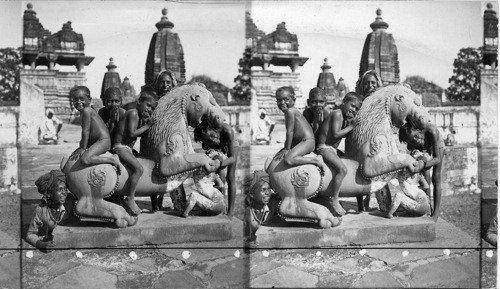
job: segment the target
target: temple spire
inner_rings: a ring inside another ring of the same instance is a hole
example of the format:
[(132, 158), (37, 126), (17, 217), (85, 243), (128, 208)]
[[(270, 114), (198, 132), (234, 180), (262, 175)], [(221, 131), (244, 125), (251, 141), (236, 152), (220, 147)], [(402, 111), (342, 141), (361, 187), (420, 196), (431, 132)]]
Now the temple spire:
[(370, 26), (373, 31), (367, 35), (361, 56), (359, 74), (360, 78), (367, 70), (375, 70), (380, 76), (384, 85), (395, 83), (399, 83), (399, 64), (397, 48), (394, 38), (391, 33), (388, 33), (387, 28), (390, 26), (382, 20), (382, 10), (378, 8), (376, 12), (377, 16), (376, 19)]
[(117, 66), (115, 65), (113, 57), (109, 57), (110, 62), (106, 67), (108, 71), (104, 74), (101, 90), (101, 100), (103, 96), (106, 89), (110, 87), (115, 87), (120, 88), (121, 84), (121, 79), (119, 74), (116, 70)]
[(156, 24), (156, 28), (157, 26), (158, 30), (167, 29), (171, 29), (174, 27), (174, 23), (169, 20), (167, 16), (168, 10), (167, 8), (163, 8), (162, 11), (163, 16), (162, 16), (161, 20), (157, 23)]
[(375, 31), (379, 29), (387, 29), (389, 26), (389, 24), (384, 21), (383, 20), (381, 16), (382, 15), (382, 11), (379, 7), (376, 11), (377, 16), (374, 22), (370, 24), (370, 28), (371, 27), (373, 31)]
[(322, 69), (324, 73), (329, 72), (329, 69), (331, 69), (331, 67), (328, 63), (328, 58), (324, 58), (324, 63), (321, 67), (321, 69)]
[(159, 29), (152, 36), (146, 60), (145, 77), (145, 85), (153, 85), (154, 80), (161, 71), (165, 70), (169, 70), (173, 72), (177, 80), (177, 84), (184, 84), (186, 77), (186, 73), (183, 48), (178, 34), (173, 31), (174, 24), (167, 17), (168, 10), (163, 8), (162, 13), (163, 15), (161, 19), (155, 26)]
[(107, 68), (109, 72), (114, 72), (117, 67), (114, 63), (113, 60), (114, 60), (112, 56), (110, 59), (109, 57), (110, 62), (109, 63), (106, 67)]

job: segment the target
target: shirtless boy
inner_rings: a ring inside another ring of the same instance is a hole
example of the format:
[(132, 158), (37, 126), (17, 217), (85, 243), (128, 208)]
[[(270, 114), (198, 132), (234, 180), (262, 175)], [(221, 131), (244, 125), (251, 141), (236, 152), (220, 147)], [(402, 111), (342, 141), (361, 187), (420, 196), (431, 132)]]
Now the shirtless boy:
[(340, 216), (345, 215), (345, 211), (339, 203), (339, 199), (340, 187), (343, 180), (347, 173), (347, 169), (337, 154), (337, 149), (341, 139), (347, 135), (358, 124), (358, 120), (355, 117), (361, 105), (361, 101), (358, 94), (351, 92), (345, 95), (340, 109), (334, 110), (332, 112), (325, 120), (322, 124), (318, 132), (318, 136), (317, 153), (322, 156), (326, 164), (333, 168), (337, 173), (333, 180), (334, 184), (333, 189), (333, 196), (331, 200), (334, 211)]
[(309, 93), (309, 97), (307, 101), (308, 107), (303, 111), (303, 115), (311, 126), (315, 135), (317, 135), (317, 132), (322, 123), (326, 118), (330, 112), (329, 108), (325, 107), (326, 101), (325, 91), (320, 88), (312, 88)]
[(292, 87), (280, 87), (276, 92), (276, 101), (279, 109), (285, 113), (286, 136), (285, 147), (281, 151), (276, 154), (275, 159), (280, 160), (284, 155), (284, 161), (287, 166), (297, 166), (307, 164), (317, 165), (320, 169), (322, 174), (324, 174), (324, 163), (321, 156), (313, 158), (303, 157), (315, 150), (315, 138), (312, 128), (302, 114), (294, 106), (296, 98)]
[(407, 145), (408, 150), (412, 151), (416, 149), (423, 151), (426, 151), (431, 155), (432, 159), (424, 162), (424, 175), (426, 170), (433, 169), (432, 173), (433, 195), (433, 200), (434, 206), (432, 216), (435, 220), (439, 216), (441, 195), (441, 182), (440, 184), (443, 153), (444, 149), (444, 141), (439, 131), (435, 125), (430, 123), (426, 124), (423, 130), (419, 130), (410, 123), (406, 123), (400, 130), (400, 140), (407, 142), (408, 146)]
[(129, 193), (127, 196), (126, 202), (134, 214), (138, 215), (142, 212), (135, 202), (135, 193), (138, 182), (143, 173), (143, 168), (134, 155), (132, 149), (138, 137), (148, 130), (152, 123), (151, 115), (157, 105), (157, 98), (155, 92), (142, 91), (138, 100), (137, 108), (135, 108), (128, 110), (120, 121), (116, 130), (113, 148), (113, 153), (117, 154), (120, 160), (132, 170), (129, 180)]
[(116, 87), (108, 87), (105, 91), (102, 97), (104, 103), (104, 107), (99, 110), (98, 114), (103, 120), (108, 128), (111, 138), (114, 138), (114, 133), (118, 124), (120, 120), (125, 114), (125, 109), (121, 108), (122, 102), (122, 94), (120, 89)]
[(91, 166), (89, 165), (110, 164), (116, 167), (119, 175), (120, 171), (120, 164), (118, 156), (100, 156), (111, 148), (111, 141), (108, 129), (103, 121), (95, 110), (90, 107), (91, 97), (89, 89), (84, 86), (76, 86), (70, 90), (70, 97), (75, 108), (80, 112), (82, 131), (82, 137), (80, 143), (80, 147), (71, 154), (70, 159), (73, 160), (80, 158), (83, 165)]

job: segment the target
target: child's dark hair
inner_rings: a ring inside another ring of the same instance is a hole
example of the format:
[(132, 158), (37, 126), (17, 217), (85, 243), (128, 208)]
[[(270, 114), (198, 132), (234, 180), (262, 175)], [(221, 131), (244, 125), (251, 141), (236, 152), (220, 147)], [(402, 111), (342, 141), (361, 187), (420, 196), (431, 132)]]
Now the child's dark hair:
[(202, 139), (203, 137), (206, 133), (209, 127), (208, 123), (204, 121), (202, 121), (199, 125), (195, 127), (194, 132), (194, 138), (195, 142), (202, 142)]
[(151, 100), (158, 101), (158, 97), (156, 93), (154, 91), (144, 90), (146, 91), (141, 91), (138, 101), (140, 102), (145, 101)]
[(398, 134), (400, 143), (401, 142), (409, 143), (408, 142), (411, 132), (416, 129), (411, 122), (407, 122), (400, 128)]
[(295, 98), (295, 94), (294, 89), (290, 86), (283, 86), (285, 87), (281, 87), (276, 90), (276, 95), (277, 95), (282, 92), (288, 92), (294, 100)]
[(91, 97), (90, 90), (85, 86), (75, 86), (70, 90), (69, 95), (70, 97), (75, 93), (78, 91), (83, 91), (88, 98), (91, 99)]
[[(204, 144), (202, 140), (204, 135), (206, 134), (209, 129), (214, 130), (216, 130), (210, 126), (207, 122), (203, 120), (199, 125), (195, 127), (194, 132), (194, 140), (197, 142), (201, 142), (203, 150), (207, 150), (211, 148)], [(227, 149), (225, 146), (221, 148), (223, 153), (227, 154)]]
[(118, 96), (122, 101), (122, 91), (117, 87), (110, 87), (106, 89), (102, 96), (102, 99), (105, 100), (109, 98), (111, 96)]
[(361, 97), (358, 93), (354, 92), (350, 92), (346, 94), (343, 99), (343, 103), (347, 103), (352, 101), (361, 102)]
[(320, 88), (314, 87), (316, 88), (312, 88), (309, 93), (309, 99), (310, 99), (316, 96), (319, 96), (323, 98), (326, 98), (324, 90)]

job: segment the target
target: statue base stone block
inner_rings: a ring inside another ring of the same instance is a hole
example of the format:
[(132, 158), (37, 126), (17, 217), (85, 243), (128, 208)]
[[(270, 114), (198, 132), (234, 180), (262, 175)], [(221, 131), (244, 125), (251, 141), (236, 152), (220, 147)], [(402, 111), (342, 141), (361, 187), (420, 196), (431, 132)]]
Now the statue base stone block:
[(313, 223), (297, 222), (288, 222), (270, 226), (261, 226), (256, 233), (256, 241), (259, 247), (266, 248), (311, 248), (345, 246), (354, 246), (376, 244), (410, 242), (423, 242), (435, 240), (436, 235), (436, 223), (429, 217), (400, 217), (393, 219), (388, 219), (381, 216), (379, 212), (367, 212), (359, 214), (348, 214), (344, 216), (341, 224), (337, 227), (326, 229), (320, 229), (318, 225)]
[(230, 240), (232, 237), (232, 230), (231, 221), (225, 216), (219, 216), (182, 218), (178, 216), (166, 214), (165, 212), (156, 212), (151, 214), (147, 213), (140, 214), (137, 225), (125, 228), (113, 228), (112, 222), (88, 221), (82, 221), (78, 220), (66, 226), (60, 225), (55, 228), (53, 233), (57, 248), (95, 248), (127, 246), (154, 245), (208, 241), (219, 241)]

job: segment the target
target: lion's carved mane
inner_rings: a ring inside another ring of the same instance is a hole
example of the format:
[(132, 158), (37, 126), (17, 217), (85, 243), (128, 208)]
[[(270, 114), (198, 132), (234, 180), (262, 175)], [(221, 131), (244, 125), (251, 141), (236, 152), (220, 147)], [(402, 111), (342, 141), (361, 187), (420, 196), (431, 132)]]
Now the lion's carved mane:
[(185, 135), (186, 137), (188, 134), (188, 129), (182, 109), (182, 103), (185, 97), (193, 92), (192, 91), (191, 86), (186, 85), (173, 90), (167, 95), (160, 100), (152, 116), (153, 124), (141, 139), (141, 156), (147, 158), (152, 159), (154, 156), (158, 146), (162, 141), (168, 138), (169, 150), (174, 150), (177, 148), (171, 147), (173, 144), (172, 138), (178, 135), (186, 141)]
[[(378, 135), (385, 135), (389, 137), (388, 139), (392, 139), (392, 132), (390, 120), (387, 111), (387, 105), (390, 104), (390, 95), (382, 92), (381, 94), (379, 90), (364, 100), (363, 104), (356, 117), (359, 119), (359, 123), (346, 138), (345, 146), (346, 150), (346, 158), (357, 160), (357, 152), (359, 152), (364, 143), (368, 141), (371, 143), (375, 141), (374, 137)], [(369, 151), (373, 151), (371, 147)], [(371, 153), (376, 153), (375, 151)]]

